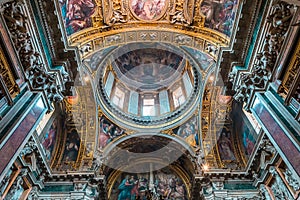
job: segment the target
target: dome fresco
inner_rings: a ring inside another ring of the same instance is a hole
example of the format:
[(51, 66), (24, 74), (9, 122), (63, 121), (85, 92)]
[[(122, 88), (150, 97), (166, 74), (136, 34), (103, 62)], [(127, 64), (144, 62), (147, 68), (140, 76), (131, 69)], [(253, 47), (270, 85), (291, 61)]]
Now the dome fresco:
[(127, 85), (137, 89), (146, 90), (156, 90), (162, 87), (166, 87), (170, 82), (174, 82), (180, 75), (185, 63), (181, 56), (169, 51), (162, 49), (148, 48), (144, 48), (131, 51), (121, 55), (116, 58), (113, 63), (113, 68), (115, 69), (117, 76), (120, 80), (125, 81)]
[(176, 112), (187, 112), (184, 110), (194, 109), (200, 96), (196, 94), (199, 90), (194, 88), (200, 87), (201, 81), (201, 69), (191, 57), (187, 57), (182, 49), (162, 43), (136, 43), (134, 44), (128, 44), (119, 47), (112, 51), (107, 58), (99, 68), (99, 84), (98, 88), (100, 100), (108, 107), (107, 113), (123, 113), (115, 115), (114, 119), (122, 118), (123, 121), (125, 116), (131, 118), (132, 123), (150, 123), (163, 125), (163, 122), (171, 116), (176, 116)]

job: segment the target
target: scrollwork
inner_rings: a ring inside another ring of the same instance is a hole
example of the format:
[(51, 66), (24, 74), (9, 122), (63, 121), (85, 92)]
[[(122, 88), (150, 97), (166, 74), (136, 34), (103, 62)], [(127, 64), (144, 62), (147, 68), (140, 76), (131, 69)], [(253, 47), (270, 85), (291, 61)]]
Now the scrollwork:
[(87, 183), (74, 183), (74, 190), (77, 191), (84, 191), (86, 189), (87, 185)]
[(234, 97), (237, 101), (243, 102), (247, 102), (251, 95), (254, 90), (258, 88), (264, 89), (268, 81), (273, 70), (284, 41), (286, 36), (287, 31), (291, 21), (293, 15), (291, 11), (292, 5), (282, 1), (278, 1), (273, 4), (271, 12), (267, 18), (267, 22), (269, 25), (264, 41), (262, 44), (262, 51), (258, 52), (252, 68), (250, 73), (242, 73), (239, 86), (236, 89), (236, 93)]
[(275, 167), (273, 166), (271, 166), (269, 170), (269, 171), (273, 176), (275, 179), (275, 181), (271, 187), (274, 194), (276, 198), (281, 199), (293, 199), (292, 195), (291, 195), (283, 181), (277, 171)]
[(98, 173), (102, 174), (103, 172), (103, 167), (104, 159), (101, 153), (96, 151), (94, 154), (94, 158), (93, 161), (91, 170), (92, 169), (96, 174), (100, 174)]
[(224, 181), (214, 181), (216, 182), (212, 182), (212, 185), (215, 190), (223, 190), (224, 188)]
[(171, 17), (170, 22), (171, 24), (178, 23), (185, 24), (189, 24), (187, 20), (184, 16), (184, 15), (183, 11), (176, 11)]
[(294, 177), (291, 171), (287, 168), (284, 173), (285, 179), (289, 185), (290, 186), (292, 187), (294, 191), (298, 191), (300, 188), (300, 184), (298, 180), (296, 180), (298, 179)]
[(184, 35), (179, 35), (179, 34), (175, 36), (175, 41), (174, 39), (175, 43), (182, 44), (186, 44), (192, 41), (192, 38), (188, 36)]
[(205, 156), (203, 151), (202, 150), (198, 150), (200, 151), (196, 154), (195, 170), (198, 174), (202, 174), (203, 170), (202, 167), (205, 161)]
[(265, 200), (272, 200), (272, 198), (268, 190), (266, 185), (262, 184), (261, 186), (260, 184), (259, 190), (260, 188), (260, 193), (261, 193)]
[(33, 141), (29, 141), (22, 150), (20, 154), (21, 158), (22, 156), (26, 156), (32, 154), (37, 148), (36, 143)]
[(14, 2), (8, 2), (3, 5), (2, 10), (6, 25), (7, 26), (12, 40), (16, 48), (17, 53), (19, 57), (25, 72), (26, 77), (31, 85), (32, 90), (38, 90), (36, 91), (44, 90), (48, 99), (50, 103), (60, 101), (64, 98), (60, 92), (60, 88), (57, 84), (55, 74), (48, 73), (45, 68), (40, 55), (35, 49), (32, 43), (32, 39), (29, 30), (27, 29), (27, 25), (28, 17), (24, 14), (22, 2), (20, 1), (16, 1)]
[(37, 196), (38, 190), (38, 189), (35, 185), (31, 190), (27, 198), (29, 199), (27, 200), (38, 200), (38, 194)]
[(107, 14), (106, 14), (104, 22), (106, 24), (109, 26), (112, 26), (116, 24), (117, 23), (123, 23), (127, 22), (127, 14), (124, 10), (124, 8), (123, 4), (120, 0), (116, 0), (118, 1), (104, 2), (107, 4), (105, 4), (106, 6), (104, 7)]
[(22, 176), (18, 176), (16, 180), (12, 186), (11, 187), (7, 195), (6, 194), (6, 199), (16, 199), (17, 196), (20, 196), (20, 192), (21, 194), (23, 190), (24, 190), (22, 186), (24, 181), (23, 180)]
[(121, 11), (118, 10), (114, 10), (113, 13), (113, 14), (108, 24), (110, 26), (112, 26), (116, 23), (124, 23), (128, 21), (126, 20), (125, 17), (121, 12)]
[(176, 0), (176, 2), (174, 6), (174, 11), (170, 13), (170, 23), (173, 24), (177, 23), (182, 24), (189, 25), (192, 23), (192, 19), (191, 21), (190, 18), (187, 13), (188, 6), (187, 6), (189, 2), (186, 2), (182, 0)]

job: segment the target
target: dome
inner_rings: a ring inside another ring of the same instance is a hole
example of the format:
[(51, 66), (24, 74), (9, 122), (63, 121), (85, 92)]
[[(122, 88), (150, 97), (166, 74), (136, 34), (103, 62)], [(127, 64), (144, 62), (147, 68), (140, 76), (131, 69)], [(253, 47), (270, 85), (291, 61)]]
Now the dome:
[(193, 108), (197, 98), (198, 88), (200, 84), (198, 70), (193, 65), (193, 61), (186, 56), (180, 48), (160, 43), (136, 43), (122, 46), (113, 51), (109, 57), (100, 68), (101, 74), (99, 80), (99, 93), (100, 101), (104, 103), (104, 107), (108, 114), (115, 119), (122, 116), (122, 121), (126, 120), (126, 124), (141, 125), (146, 128), (148, 124), (161, 125), (166, 122), (170, 122), (174, 118), (180, 113), (184, 113)]

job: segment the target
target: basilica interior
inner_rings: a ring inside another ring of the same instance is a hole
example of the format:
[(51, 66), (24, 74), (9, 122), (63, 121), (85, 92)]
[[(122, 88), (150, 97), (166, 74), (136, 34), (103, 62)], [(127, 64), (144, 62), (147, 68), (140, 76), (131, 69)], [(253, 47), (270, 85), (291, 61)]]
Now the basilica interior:
[(0, 200), (34, 200), (138, 200), (285, 200), (300, 199), (300, 0), (94, 0), (1, 0), (0, 6)]

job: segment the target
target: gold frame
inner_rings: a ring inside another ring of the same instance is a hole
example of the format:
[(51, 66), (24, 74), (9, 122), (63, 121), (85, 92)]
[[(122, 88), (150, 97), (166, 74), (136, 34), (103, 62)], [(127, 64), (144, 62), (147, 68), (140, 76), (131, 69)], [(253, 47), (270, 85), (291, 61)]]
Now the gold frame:
[[(143, 19), (137, 16), (135, 12), (132, 9), (132, 7), (131, 2), (134, 0), (129, 0), (125, 3), (127, 3), (127, 7), (129, 7), (129, 9), (132, 15), (138, 20), (144, 22), (155, 22), (162, 18), (166, 13), (169, 6), (168, 5), (170, 4), (170, 0), (165, 0), (165, 4), (163, 9), (161, 11), (160, 15), (159, 15), (156, 17), (152, 19), (148, 20)], [(154, 0), (150, 0), (152, 1)]]

